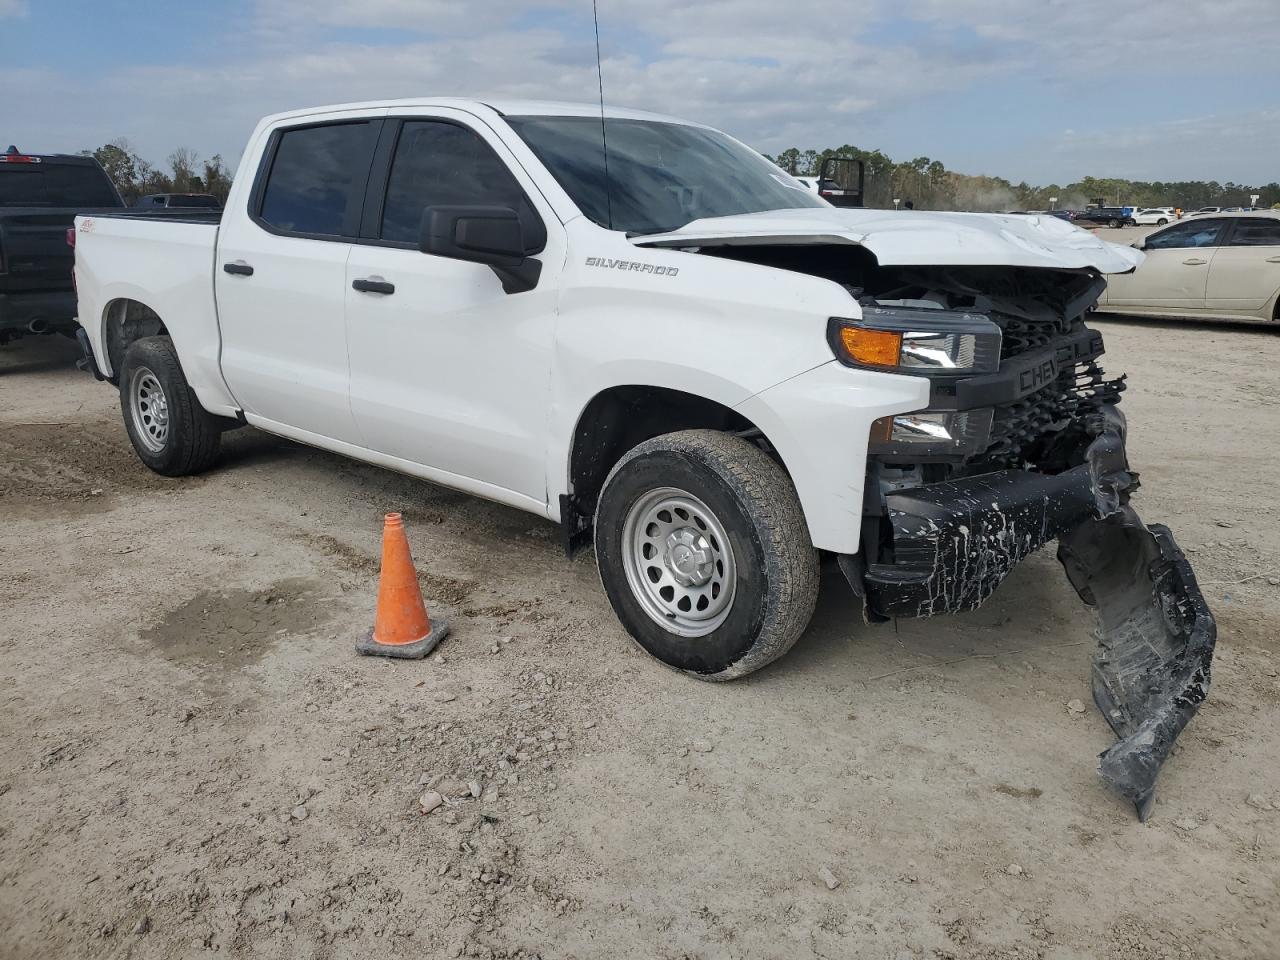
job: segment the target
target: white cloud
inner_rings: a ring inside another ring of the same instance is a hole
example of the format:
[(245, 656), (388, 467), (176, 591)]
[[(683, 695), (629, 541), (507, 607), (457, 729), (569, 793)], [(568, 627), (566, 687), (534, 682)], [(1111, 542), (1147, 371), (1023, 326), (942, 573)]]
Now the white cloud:
[(1039, 51), (1050, 69), (1095, 68), (1118, 64), (1140, 70), (1173, 71), (1185, 66), (1210, 64), (1238, 66), (1240, 59), (1274, 62), (1276, 41), (1280, 34), (1280, 4), (1272, 0), (1166, 0), (1138, 3), (1109, 0), (1079, 0), (1040, 2), (1021, 0), (904, 0), (903, 13), (946, 27), (968, 28), (981, 37)]
[(0, 19), (23, 17), (27, 15), (29, 11), (27, 0), (0, 0)]

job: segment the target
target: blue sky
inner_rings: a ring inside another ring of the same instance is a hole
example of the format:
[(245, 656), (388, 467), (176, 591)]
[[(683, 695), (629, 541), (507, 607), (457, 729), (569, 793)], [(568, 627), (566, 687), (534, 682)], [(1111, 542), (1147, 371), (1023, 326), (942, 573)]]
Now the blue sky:
[[(1085, 175), (1262, 183), (1280, 179), (1280, 5), (1276, 0), (880, 0), (811, 0), (800, 9), (774, 0), (600, 0), (606, 98), (615, 103), (682, 115), (721, 127), (764, 151), (854, 143), (905, 158), (928, 155), (958, 170), (1042, 183), (1067, 182)], [(0, 140), (40, 151), (77, 150), (122, 137), (154, 163), (180, 145), (235, 161), (254, 122), (266, 112), (322, 103), (433, 94), (591, 99), (596, 91), (589, 0), (470, 4), (447, 0), (248, 0), (166, 4), (119, 0), (0, 0)]]

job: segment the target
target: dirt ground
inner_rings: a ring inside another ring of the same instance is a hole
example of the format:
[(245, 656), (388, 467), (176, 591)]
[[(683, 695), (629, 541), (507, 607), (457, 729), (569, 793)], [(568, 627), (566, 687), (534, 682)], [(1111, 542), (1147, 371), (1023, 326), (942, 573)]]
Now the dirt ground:
[[(1089, 699), (1090, 618), (1048, 551), (1027, 562), (977, 614), (865, 627), (836, 569), (826, 568), (817, 619), (789, 656), (743, 682), (710, 686), (669, 671), (636, 651), (610, 613), (589, 554), (566, 562), (550, 522), (244, 429), (228, 436), (222, 464), (203, 477), (173, 481), (150, 475), (128, 448), (114, 391), (74, 370), (67, 341), (24, 341), (0, 353), (0, 957), (299, 957), (786, 958), (1124, 958), (1280, 958), (1280, 497), (1280, 333), (1264, 328), (1106, 320), (1109, 371), (1129, 373), (1130, 455), (1145, 484), (1135, 503), (1147, 521), (1166, 521), (1189, 551), (1221, 629), (1211, 695), (1162, 774), (1154, 817), (1145, 825), (1099, 781), (1094, 758), (1112, 739), (1100, 714), (1067, 707)], [(359, 659), (352, 645), (371, 625), (382, 513), (403, 511), (432, 612), (453, 618), (453, 633), (432, 662)], [(449, 802), (424, 817), (417, 798), (433, 787)]]

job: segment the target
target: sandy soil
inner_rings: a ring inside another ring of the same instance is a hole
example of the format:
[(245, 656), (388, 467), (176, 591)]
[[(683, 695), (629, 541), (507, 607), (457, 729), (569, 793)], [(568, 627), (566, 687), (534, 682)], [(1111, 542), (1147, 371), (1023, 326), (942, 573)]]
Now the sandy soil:
[[(1280, 500), (1280, 341), (1272, 329), (1104, 320), (1111, 372), (1129, 372), (1130, 452), (1145, 485), (1136, 502), (1146, 519), (1167, 521), (1189, 550), (1221, 627), (1212, 694), (1163, 773), (1154, 818), (1144, 826), (1097, 779), (1093, 759), (1112, 739), (1100, 715), (1069, 711), (1070, 700), (1089, 702), (1090, 619), (1048, 552), (1024, 564), (983, 610), (968, 616), (866, 628), (835, 569), (826, 569), (817, 620), (788, 657), (743, 682), (709, 686), (671, 672), (636, 652), (610, 613), (589, 554), (567, 563), (549, 522), (246, 430), (229, 436), (221, 466), (203, 477), (170, 482), (147, 473), (128, 449), (114, 391), (74, 371), (68, 343), (25, 341), (0, 354), (0, 957), (300, 957), (787, 958), (1280, 958)], [(371, 623), (382, 512), (403, 510), (432, 610), (455, 624), (438, 660), (405, 664), (356, 657), (352, 645)], [(450, 800), (425, 817), (416, 798), (434, 786)]]

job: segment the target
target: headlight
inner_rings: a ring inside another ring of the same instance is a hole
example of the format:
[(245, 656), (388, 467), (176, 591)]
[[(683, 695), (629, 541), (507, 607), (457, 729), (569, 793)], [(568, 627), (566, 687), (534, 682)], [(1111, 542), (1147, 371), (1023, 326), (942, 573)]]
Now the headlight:
[(914, 307), (881, 307), (867, 306), (860, 321), (831, 317), (828, 328), (828, 340), (838, 360), (847, 365), (890, 372), (930, 376), (956, 376), (995, 372), (999, 369), (1002, 335), (1000, 327), (985, 316), (955, 311)]
[(990, 407), (966, 411), (928, 411), (884, 417), (873, 422), (870, 433), (870, 452), (881, 455), (919, 457), (969, 455), (983, 451), (989, 443), (994, 413)]

